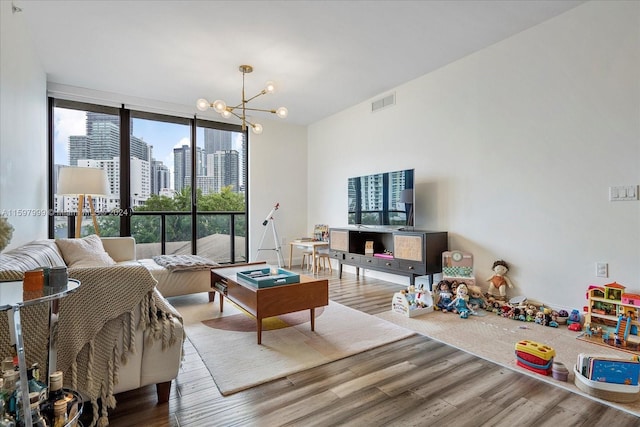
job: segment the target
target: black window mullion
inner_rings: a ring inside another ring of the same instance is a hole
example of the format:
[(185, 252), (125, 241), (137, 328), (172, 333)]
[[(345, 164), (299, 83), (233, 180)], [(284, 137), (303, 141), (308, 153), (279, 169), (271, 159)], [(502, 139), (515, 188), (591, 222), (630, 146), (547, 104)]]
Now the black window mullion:
[[(120, 120), (120, 202), (121, 212), (131, 212), (130, 183), (130, 145), (131, 123), (131, 111), (123, 107), (119, 110)], [(130, 215), (120, 215), (120, 236), (131, 236), (131, 219)]]
[(54, 210), (55, 206), (54, 189), (56, 187), (54, 171), (54, 158), (55, 154), (54, 149), (54, 108), (55, 102), (53, 98), (48, 97), (48, 108), (47, 115), (48, 121), (47, 158), (48, 166), (47, 170), (49, 179), (47, 188), (48, 192), (47, 202), (49, 215), (47, 216), (48, 238), (51, 239), (55, 238), (55, 219)]

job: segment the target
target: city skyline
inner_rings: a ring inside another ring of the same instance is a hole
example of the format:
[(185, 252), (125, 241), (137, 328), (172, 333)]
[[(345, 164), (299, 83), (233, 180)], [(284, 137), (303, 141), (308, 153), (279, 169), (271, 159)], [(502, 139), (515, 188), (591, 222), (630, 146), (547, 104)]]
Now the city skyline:
[[(152, 172), (159, 166), (160, 161), (164, 167), (169, 168), (170, 190), (175, 189), (175, 180), (174, 148), (180, 148), (184, 145), (190, 145), (190, 126), (142, 119), (132, 118), (132, 140), (131, 155), (148, 161)], [(81, 157), (71, 155), (72, 150), (78, 150), (78, 146), (83, 144), (83, 137), (87, 137), (87, 112), (56, 107), (54, 113), (54, 164), (68, 166)], [(231, 149), (239, 153), (239, 162), (237, 174), (239, 181), (233, 191), (241, 191), (244, 187), (243, 160), (243, 141), (242, 134), (238, 132), (209, 132), (212, 130), (198, 127), (196, 136), (198, 143), (197, 149), (217, 149), (224, 151)], [(143, 143), (152, 147), (149, 155), (142, 154), (140, 147)], [(230, 135), (216, 138), (211, 137), (207, 132)], [(153, 194), (158, 194), (161, 189), (154, 184), (151, 189)], [(109, 159), (105, 154), (101, 159)], [(153, 175), (152, 180), (158, 177)]]

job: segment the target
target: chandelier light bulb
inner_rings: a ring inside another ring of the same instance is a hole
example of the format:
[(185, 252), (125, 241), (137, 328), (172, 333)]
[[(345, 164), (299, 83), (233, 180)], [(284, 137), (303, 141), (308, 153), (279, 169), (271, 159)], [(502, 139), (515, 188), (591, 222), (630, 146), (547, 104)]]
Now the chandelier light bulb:
[(202, 111), (206, 111), (210, 106), (210, 103), (205, 99), (203, 98), (201, 98), (197, 100), (197, 104), (196, 105), (198, 110)]
[(262, 134), (263, 130), (263, 128), (261, 124), (257, 123), (251, 125), (253, 133), (258, 134)]
[(285, 118), (288, 116), (288, 109), (285, 107), (279, 107), (276, 111), (276, 115), (280, 118), (284, 119)]
[(227, 106), (225, 102), (221, 100), (216, 100), (215, 102), (214, 100), (213, 107), (214, 109), (217, 113), (222, 114), (224, 110), (225, 112), (227, 107)]
[(265, 86), (265, 89), (266, 93), (274, 93), (276, 88), (274, 82), (270, 81), (268, 81)]
[(220, 113), (224, 118), (229, 118), (231, 116), (231, 112), (230, 112), (226, 109)]

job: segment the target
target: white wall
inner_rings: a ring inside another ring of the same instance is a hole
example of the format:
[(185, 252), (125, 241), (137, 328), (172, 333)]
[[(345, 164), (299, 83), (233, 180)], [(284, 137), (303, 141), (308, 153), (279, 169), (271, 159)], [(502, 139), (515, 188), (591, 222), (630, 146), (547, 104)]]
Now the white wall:
[[(640, 202), (608, 202), (608, 186), (640, 184), (640, 2), (588, 2), (560, 16), (395, 89), (397, 105), (371, 114), (369, 101), (309, 126), (309, 176), (308, 223), (325, 222), (338, 227), (346, 224), (346, 185), (348, 176), (415, 167), (417, 184), (416, 224), (417, 228), (449, 231), (449, 248), (473, 252), (477, 279), (489, 278), (492, 261), (503, 258), (512, 266), (509, 275), (516, 287), (509, 295), (524, 295), (542, 302), (568, 308), (583, 308), (586, 286), (614, 281), (640, 292)], [(595, 278), (595, 262), (609, 262), (610, 278)]]
[(1, 1), (0, 7), (0, 215), (4, 214), (14, 227), (13, 238), (7, 249), (38, 238), (47, 238), (47, 157), (46, 76), (36, 55), (21, 13), (12, 13), (11, 1)]
[[(272, 249), (276, 247), (271, 226), (267, 225), (267, 235), (262, 224), (277, 202), (280, 206), (273, 215), (275, 228), (280, 239), (281, 250), (286, 266), (290, 250), (288, 242), (297, 237), (308, 235), (312, 230), (307, 225), (307, 199), (316, 196), (307, 192), (308, 181), (315, 178), (307, 176), (307, 142), (306, 127), (297, 126), (278, 121), (263, 121), (264, 132), (260, 135), (255, 135), (250, 132), (249, 141), (249, 208), (250, 260), (256, 260), (257, 249)], [(261, 250), (257, 259), (277, 264), (277, 251), (265, 251)], [(260, 242), (264, 235), (264, 241), (261, 247)], [(293, 256), (299, 259), (299, 253)]]

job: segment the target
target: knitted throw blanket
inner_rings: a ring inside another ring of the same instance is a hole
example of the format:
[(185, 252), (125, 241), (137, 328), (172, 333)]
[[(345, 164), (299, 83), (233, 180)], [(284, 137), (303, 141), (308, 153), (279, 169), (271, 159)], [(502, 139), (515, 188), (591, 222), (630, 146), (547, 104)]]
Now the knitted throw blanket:
[(209, 270), (213, 267), (219, 266), (219, 264), (197, 255), (162, 255), (158, 256), (152, 256), (155, 263), (171, 272), (186, 271)]
[[(114, 388), (118, 381), (118, 369), (126, 361), (128, 356), (143, 349), (135, 349), (134, 334), (146, 331), (149, 340), (161, 340), (163, 349), (173, 344), (176, 339), (170, 319), (174, 317), (181, 319), (178, 313), (168, 305), (155, 288), (156, 282), (144, 266), (128, 265), (69, 269), (69, 277), (80, 280), (82, 285), (74, 292), (60, 299), (59, 320), (54, 335), (57, 341), (57, 368), (64, 372), (65, 386), (78, 390), (92, 403), (94, 418), (91, 425), (108, 426), (107, 409), (115, 407)], [(48, 312), (41, 310), (26, 310), (33, 307), (27, 307), (22, 311), (26, 352), (35, 354), (27, 363), (37, 362), (46, 367), (47, 347), (38, 350), (33, 340), (41, 340), (40, 334), (31, 335), (30, 331), (39, 329), (47, 332)], [(102, 412), (98, 407), (98, 398), (102, 404)]]

